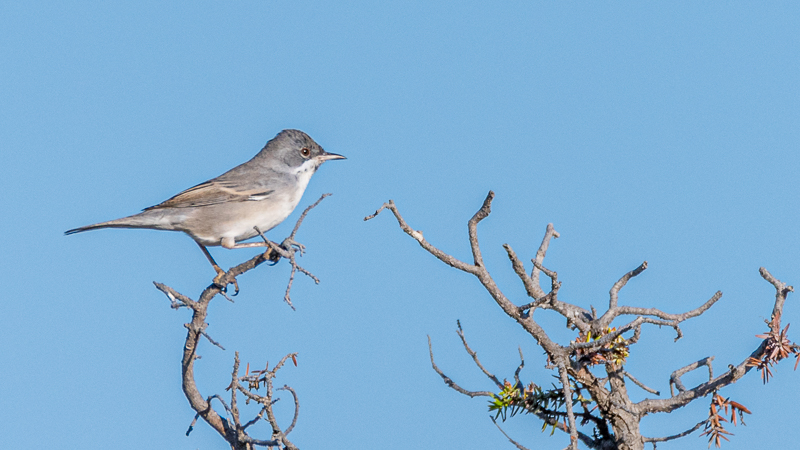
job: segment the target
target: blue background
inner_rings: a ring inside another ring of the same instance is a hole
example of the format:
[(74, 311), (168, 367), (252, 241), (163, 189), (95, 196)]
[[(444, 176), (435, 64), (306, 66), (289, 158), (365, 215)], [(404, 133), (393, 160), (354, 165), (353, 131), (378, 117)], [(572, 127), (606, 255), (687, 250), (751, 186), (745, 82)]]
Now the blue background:
[[(455, 333), (457, 318), (484, 364), (501, 378), (513, 376), (521, 346), (527, 361), (522, 379), (550, 384), (541, 350), (493, 302), (474, 278), (444, 266), (402, 233), (388, 213), (364, 224), (363, 219), (391, 197), (411, 224), (442, 250), (469, 261), (466, 224), (491, 188), (497, 193), (492, 215), (479, 226), (486, 265), (508, 296), (520, 304), (527, 301), (500, 245), (507, 242), (526, 260), (533, 256), (548, 221), (560, 232), (545, 261), (564, 281), (559, 298), (586, 307), (607, 305), (609, 288), (621, 275), (647, 259), (651, 267), (622, 291), (621, 303), (680, 312), (696, 307), (721, 289), (726, 295), (710, 312), (682, 326), (686, 338), (673, 344), (673, 330), (650, 327), (632, 350), (627, 369), (664, 393), (672, 370), (713, 354), (717, 374), (745, 358), (758, 344), (775, 292), (757, 273), (762, 265), (784, 282), (800, 284), (798, 225), (800, 7), (794, 2), (322, 2), (27, 2), (0, 3), (0, 150), (3, 162), (0, 267), (5, 283), (0, 304), (0, 447), (226, 449), (221, 439), (204, 423), (184, 437), (193, 415), (180, 389), (180, 358), (188, 312), (174, 311), (150, 282), (159, 281), (195, 298), (214, 274), (197, 247), (184, 234), (110, 229), (64, 238), (65, 229), (132, 214), (249, 159), (282, 128), (302, 128), (328, 150), (349, 158), (325, 164), (311, 182), (301, 208), (325, 192), (335, 193), (308, 216), (297, 238), (309, 248), (301, 263), (323, 281), (296, 280), (293, 311), (282, 302), (288, 266), (263, 267), (240, 278), (241, 292), (234, 305), (217, 298), (211, 305), (209, 333), (229, 350), (203, 344), (196, 371), (203, 394), (224, 393), (235, 349), (253, 366), (299, 351), (299, 367), (287, 366), (276, 380), (296, 387), (301, 401), (300, 422), (291, 437), (300, 448), (513, 448), (488, 419), (485, 398), (469, 399), (447, 388), (429, 366), (426, 335), (431, 335), (438, 365), (466, 389), (494, 389), (466, 355)], [(797, 442), (798, 376), (790, 361), (777, 367), (775, 379), (765, 387), (755, 372), (722, 392), (753, 411), (725, 449), (790, 448)], [(683, 411), (644, 418), (641, 431), (648, 436), (674, 434), (705, 418), (709, 402), (702, 399)], [(538, 420), (519, 415), (502, 427), (528, 448), (564, 448), (568, 438), (540, 433)], [(551, 313), (536, 314), (551, 336), (565, 343), (575, 336)], [(211, 250), (225, 268), (253, 256), (257, 250)], [(697, 434), (658, 449), (707, 448)], [(277, 241), (288, 235), (300, 210), (268, 235)], [(785, 322), (799, 322), (796, 296), (786, 304)], [(289, 399), (277, 406), (283, 424), (290, 420)], [(635, 400), (646, 394), (631, 386)], [(702, 382), (699, 372), (684, 381)]]

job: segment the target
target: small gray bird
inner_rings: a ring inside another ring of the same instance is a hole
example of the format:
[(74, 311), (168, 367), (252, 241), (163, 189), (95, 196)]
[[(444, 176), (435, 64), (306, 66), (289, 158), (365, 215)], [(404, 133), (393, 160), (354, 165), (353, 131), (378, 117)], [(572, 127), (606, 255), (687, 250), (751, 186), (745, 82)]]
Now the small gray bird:
[(252, 159), (215, 178), (188, 189), (159, 204), (145, 209), (139, 214), (65, 231), (67, 235), (100, 228), (143, 228), (185, 232), (196, 241), (219, 275), (224, 273), (211, 256), (206, 247), (220, 245), (228, 249), (266, 246), (264, 242), (238, 243), (260, 234), (256, 228), (262, 232), (272, 229), (288, 217), (298, 204), (311, 177), (322, 163), (329, 160), (346, 158), (340, 155), (326, 152), (310, 137), (302, 131), (289, 129), (282, 131), (274, 138)]

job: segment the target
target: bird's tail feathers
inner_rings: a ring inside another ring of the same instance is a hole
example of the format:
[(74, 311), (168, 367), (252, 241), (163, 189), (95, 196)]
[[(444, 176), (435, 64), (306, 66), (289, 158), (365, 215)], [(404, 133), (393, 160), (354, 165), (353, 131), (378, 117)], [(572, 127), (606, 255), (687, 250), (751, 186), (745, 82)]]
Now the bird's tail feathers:
[(153, 219), (149, 217), (142, 217), (146, 215), (140, 213), (140, 214), (104, 222), (93, 224), (65, 231), (65, 235), (69, 235), (97, 229), (108, 228), (156, 228)]

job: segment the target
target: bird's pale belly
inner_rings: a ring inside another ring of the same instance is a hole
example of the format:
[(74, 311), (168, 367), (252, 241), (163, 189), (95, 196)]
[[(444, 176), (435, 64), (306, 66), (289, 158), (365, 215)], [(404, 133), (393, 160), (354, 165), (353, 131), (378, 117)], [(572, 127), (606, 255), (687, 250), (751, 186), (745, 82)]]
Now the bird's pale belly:
[(215, 205), (197, 209), (195, 213), (185, 221), (184, 228), (195, 240), (206, 246), (216, 246), (221, 244), (222, 239), (228, 240), (232, 239), (237, 242), (251, 238), (258, 234), (254, 227), (258, 227), (262, 232), (266, 232), (279, 224), (289, 216), (299, 201), (280, 201), (274, 198), (269, 198), (259, 201), (246, 201), (235, 204), (228, 203), (222, 208)]

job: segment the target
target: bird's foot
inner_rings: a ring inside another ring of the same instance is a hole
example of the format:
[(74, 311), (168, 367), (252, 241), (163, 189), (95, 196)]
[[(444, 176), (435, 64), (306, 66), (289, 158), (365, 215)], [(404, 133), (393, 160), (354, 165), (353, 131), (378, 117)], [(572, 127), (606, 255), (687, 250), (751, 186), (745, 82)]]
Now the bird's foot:
[(286, 238), (280, 245), (281, 248), (288, 252), (295, 252), (299, 251), (301, 256), (305, 253), (305, 246), (291, 238)]
[(239, 288), (238, 283), (235, 277), (230, 277), (230, 279), (227, 279), (227, 273), (223, 270), (217, 266), (214, 270), (217, 270), (217, 274), (213, 280), (213, 285), (219, 288), (223, 294), (227, 294), (227, 287), (229, 284), (233, 284), (235, 289), (232, 295), (235, 296), (239, 294)]
[(269, 262), (269, 266), (273, 266), (277, 264), (280, 260), (281, 259), (281, 255), (277, 253), (274, 252), (269, 255), (268, 260), (270, 263)]

